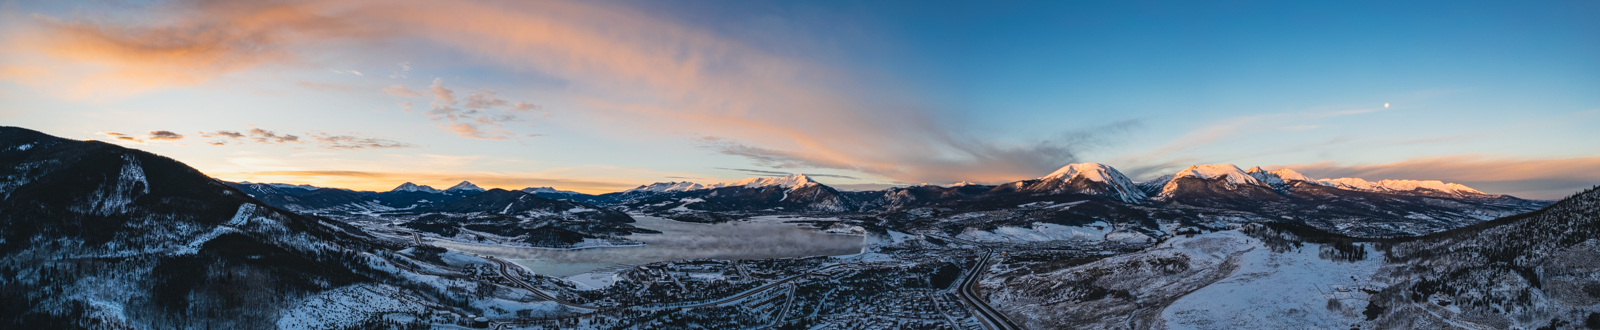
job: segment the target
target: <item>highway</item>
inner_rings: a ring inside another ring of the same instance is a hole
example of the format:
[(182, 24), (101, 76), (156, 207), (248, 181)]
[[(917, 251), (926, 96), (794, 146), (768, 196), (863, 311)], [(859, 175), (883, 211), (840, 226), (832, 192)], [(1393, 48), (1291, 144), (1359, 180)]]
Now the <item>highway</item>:
[(540, 298), (565, 306), (584, 309), (601, 310), (606, 309), (601, 307), (577, 304), (566, 301), (550, 295), (536, 288), (513, 275), (509, 270), (509, 262), (493, 257), (486, 256), (485, 258), (498, 264), (500, 270), (501, 276), (511, 281), (519, 286), (533, 293)]
[(1003, 330), (1020, 329), (1017, 325), (989, 305), (986, 300), (976, 294), (973, 289), (976, 285), (988, 263), (995, 253), (989, 250), (974, 268), (967, 272), (958, 287), (958, 296), (973, 309), (981, 322), (989, 329), (999, 329)]
[[(520, 287), (530, 291), (540, 298), (565, 306), (576, 308), (603, 311), (615, 309), (666, 309), (670, 308), (685, 309), (690, 309), (716, 306), (737, 301), (799, 279), (803, 277), (839, 267), (858, 264), (834, 264), (818, 268), (749, 290), (736, 295), (709, 302), (692, 305), (680, 306), (644, 306), (614, 307), (610, 308), (577, 304), (556, 298), (540, 290), (512, 275), (510, 271), (510, 262), (489, 256), (484, 257), (489, 260), (498, 264), (501, 275)], [(496, 324), (495, 328), (499, 329), (522, 322), (508, 322)]]

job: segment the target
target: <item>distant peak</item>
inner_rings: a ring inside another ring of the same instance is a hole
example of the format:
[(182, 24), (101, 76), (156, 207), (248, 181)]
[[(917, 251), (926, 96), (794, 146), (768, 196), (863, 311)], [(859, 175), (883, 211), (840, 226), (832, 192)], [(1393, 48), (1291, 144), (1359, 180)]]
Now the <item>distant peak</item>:
[(777, 177), (749, 178), (729, 183), (719, 183), (706, 187), (709, 188), (738, 187), (755, 188), (769, 186), (779, 186), (792, 189), (820, 184), (803, 174), (792, 174), (787, 176)]
[(1339, 178), (1335, 179), (1321, 179), (1314, 182), (1327, 186), (1349, 190), (1376, 192), (1408, 192), (1426, 189), (1454, 195), (1487, 195), (1487, 194), (1467, 186), (1455, 183), (1448, 183), (1437, 180), (1382, 180), (1374, 182), (1359, 178)]
[(684, 182), (673, 181), (669, 182), (658, 182), (647, 185), (642, 185), (636, 188), (625, 191), (623, 193), (646, 192), (677, 192), (704, 189), (703, 185), (696, 183), (684, 181)]
[(426, 185), (418, 185), (411, 182), (406, 182), (391, 190), (393, 192), (423, 192), (436, 193), (441, 191)]
[(481, 192), (486, 190), (478, 186), (467, 181), (463, 181), (445, 190), (448, 191), (474, 191)]
[(558, 194), (579, 194), (578, 192), (562, 190), (558, 190), (552, 187), (529, 187), (521, 189), (520, 191), (533, 194), (537, 193)]

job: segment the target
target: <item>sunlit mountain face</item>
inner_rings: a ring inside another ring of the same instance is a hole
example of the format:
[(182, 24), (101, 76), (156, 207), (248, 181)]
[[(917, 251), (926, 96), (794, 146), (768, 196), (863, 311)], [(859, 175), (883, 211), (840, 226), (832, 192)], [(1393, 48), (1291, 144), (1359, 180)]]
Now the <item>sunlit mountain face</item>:
[(1588, 3), (1265, 3), (826, 3), (666, 1), (162, 1), (11, 2), (0, 8), (0, 270), (0, 329), (424, 329), (707, 329), (1600, 328), (1594, 189), (1600, 183), (1600, 144), (1590, 143), (1600, 110), (1600, 6)]

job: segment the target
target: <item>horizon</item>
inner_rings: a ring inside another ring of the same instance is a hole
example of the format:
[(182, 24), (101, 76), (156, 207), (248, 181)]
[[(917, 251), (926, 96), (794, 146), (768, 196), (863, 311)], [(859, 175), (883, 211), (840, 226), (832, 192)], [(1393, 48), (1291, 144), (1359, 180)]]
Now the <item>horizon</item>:
[(1600, 4), (1577, 2), (1524, 5), (1489, 2), (1300, 4), (1088, 3), (1032, 2), (927, 6), (917, 2), (817, 3), (622, 0), (460, 3), (339, 1), (208, 2), (204, 1), (5, 3), (0, 13), (0, 121), (66, 138), (102, 141), (178, 159), (217, 179), (384, 191), (405, 182), (437, 186), (466, 180), (487, 188), (550, 187), (593, 194), (620, 191), (657, 181), (724, 182), (802, 172), (839, 189), (868, 190), (917, 184), (1000, 183), (1040, 177), (1068, 163), (1110, 163), (1135, 181), (1147, 181), (1194, 164), (1249, 164), (1269, 169), (1291, 168), (1313, 178), (1435, 180), (1523, 198), (1557, 199), (1600, 183), (1600, 143), (1587, 143), (1600, 123), (1600, 93)]

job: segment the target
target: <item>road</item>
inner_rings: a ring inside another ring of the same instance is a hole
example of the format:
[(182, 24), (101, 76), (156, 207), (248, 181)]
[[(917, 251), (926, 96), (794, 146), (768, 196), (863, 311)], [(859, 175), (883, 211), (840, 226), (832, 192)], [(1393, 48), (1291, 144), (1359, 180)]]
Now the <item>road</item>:
[[(749, 290), (739, 294), (714, 301), (699, 304), (682, 306), (661, 306), (657, 307), (645, 306), (615, 307), (610, 308), (577, 304), (556, 298), (540, 290), (512, 275), (510, 271), (510, 262), (490, 256), (484, 256), (489, 260), (498, 264), (501, 275), (520, 287), (530, 291), (540, 298), (565, 306), (597, 311), (605, 311), (615, 309), (664, 309), (668, 308), (689, 309), (708, 307), (720, 305), (736, 301), (775, 288), (780, 285), (795, 281), (809, 275), (839, 267), (860, 264), (834, 264), (815, 269)], [(508, 322), (495, 325), (496, 330), (519, 322)]]
[(577, 304), (566, 301), (550, 295), (536, 288), (513, 275), (509, 270), (509, 262), (493, 257), (487, 257), (485, 258), (498, 264), (501, 276), (511, 281), (519, 286), (533, 293), (540, 298), (565, 306), (584, 309), (601, 310), (606, 309), (601, 307)]
[(976, 285), (988, 263), (992, 259), (994, 252), (989, 250), (972, 270), (963, 277), (958, 289), (958, 296), (976, 311), (980, 321), (984, 324), (986, 328), (1008, 330), (1020, 328), (1003, 315), (988, 305), (986, 300), (978, 296), (973, 289)]

